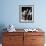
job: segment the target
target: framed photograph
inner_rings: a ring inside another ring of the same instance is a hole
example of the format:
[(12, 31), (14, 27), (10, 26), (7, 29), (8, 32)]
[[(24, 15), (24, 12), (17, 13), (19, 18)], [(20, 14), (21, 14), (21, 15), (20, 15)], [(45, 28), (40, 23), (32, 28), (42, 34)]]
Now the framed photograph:
[(34, 22), (34, 5), (19, 5), (19, 21), (22, 22)]

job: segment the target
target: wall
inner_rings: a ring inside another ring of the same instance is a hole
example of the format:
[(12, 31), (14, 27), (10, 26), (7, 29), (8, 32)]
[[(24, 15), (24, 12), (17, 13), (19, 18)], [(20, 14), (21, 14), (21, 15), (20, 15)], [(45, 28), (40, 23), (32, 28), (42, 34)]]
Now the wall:
[[(17, 28), (27, 28), (31, 27), (29, 28), (34, 27), (40, 27), (38, 26), (46, 28), (46, 21), (45, 23), (46, 17), (46, 12), (45, 14), (46, 10), (46, 5), (45, 7), (46, 1), (44, 0), (45, 1), (41, 0), (43, 1), (39, 0), (34, 0), (36, 1), (32, 0), (2, 0), (0, 1), (1, 3), (1, 9), (0, 22), (0, 26), (2, 24), (6, 26), (10, 24), (12, 24)], [(19, 20), (19, 5), (34, 5), (34, 23), (20, 23)]]
[[(3, 26), (3, 29), (5, 27), (9, 25), (9, 24), (13, 24), (15, 27), (16, 28), (21, 28), (19, 29), (24, 28), (38, 28), (36, 27), (42, 28), (46, 33), (46, 7), (45, 3), (46, 5), (46, 0), (0, 0), (0, 32)], [(34, 5), (34, 23), (20, 23), (19, 20), (19, 5)]]

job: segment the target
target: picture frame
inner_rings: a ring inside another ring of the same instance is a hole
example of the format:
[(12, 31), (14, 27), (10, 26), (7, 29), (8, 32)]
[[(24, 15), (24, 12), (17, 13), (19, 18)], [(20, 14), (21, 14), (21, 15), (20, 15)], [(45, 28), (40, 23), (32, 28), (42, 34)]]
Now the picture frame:
[(30, 22), (34, 22), (34, 5), (19, 5), (19, 21), (21, 22), (25, 22), (23, 23), (27, 22), (26, 23)]

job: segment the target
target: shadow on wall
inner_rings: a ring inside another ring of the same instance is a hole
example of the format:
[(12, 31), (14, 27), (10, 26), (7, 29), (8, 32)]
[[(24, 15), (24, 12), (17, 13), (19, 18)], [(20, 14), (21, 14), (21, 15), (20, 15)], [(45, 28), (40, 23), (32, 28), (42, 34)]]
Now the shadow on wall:
[(0, 24), (0, 43), (2, 43), (2, 40), (3, 32), (7, 31), (3, 29), (6, 28), (4, 24)]

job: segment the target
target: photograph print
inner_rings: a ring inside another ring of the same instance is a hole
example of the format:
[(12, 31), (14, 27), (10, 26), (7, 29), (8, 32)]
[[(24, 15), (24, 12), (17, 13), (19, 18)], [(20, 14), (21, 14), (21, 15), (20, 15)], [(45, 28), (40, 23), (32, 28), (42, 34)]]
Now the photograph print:
[(34, 16), (34, 8), (33, 7), (35, 6), (31, 5), (20, 5), (20, 9), (19, 7), (20, 11), (19, 10), (20, 14), (20, 18), (19, 16), (20, 22), (33, 22)]

